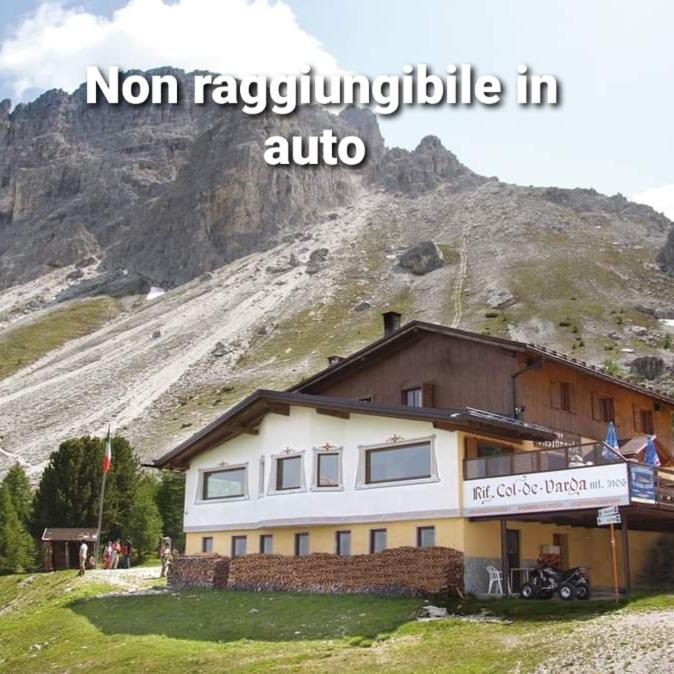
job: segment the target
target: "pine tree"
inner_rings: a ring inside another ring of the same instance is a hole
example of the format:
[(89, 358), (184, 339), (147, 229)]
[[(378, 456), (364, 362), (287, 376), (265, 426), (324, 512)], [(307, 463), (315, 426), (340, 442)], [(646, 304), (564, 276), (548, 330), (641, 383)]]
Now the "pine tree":
[[(95, 527), (97, 523), (102, 475), (102, 461), (105, 444), (105, 438), (84, 436), (65, 441), (51, 454), (49, 462), (42, 475), (36, 494), (32, 530), (36, 536), (41, 535), (45, 527)], [(112, 440), (112, 466), (107, 476), (103, 515), (102, 540), (124, 536), (131, 520), (134, 507), (133, 501), (141, 474), (139, 462), (127, 440), (116, 435)]]
[(33, 540), (21, 520), (13, 504), (10, 490), (3, 481), (0, 491), (0, 573), (20, 573), (29, 570), (33, 564), (35, 557), (35, 553)]
[(181, 472), (165, 470), (161, 474), (156, 500), (163, 522), (163, 533), (171, 538), (175, 548), (184, 549), (184, 536), (183, 529), (185, 489), (185, 474)]
[(134, 507), (126, 530), (133, 543), (134, 548), (141, 559), (158, 546), (162, 533), (162, 519), (156, 503), (156, 497), (158, 485), (156, 480), (149, 476), (143, 476), (137, 483), (133, 501)]
[(28, 478), (22, 466), (17, 463), (12, 466), (5, 476), (3, 483), (6, 489), (8, 489), (12, 502), (18, 516), (24, 527), (28, 528), (30, 525), (33, 507), (33, 496)]

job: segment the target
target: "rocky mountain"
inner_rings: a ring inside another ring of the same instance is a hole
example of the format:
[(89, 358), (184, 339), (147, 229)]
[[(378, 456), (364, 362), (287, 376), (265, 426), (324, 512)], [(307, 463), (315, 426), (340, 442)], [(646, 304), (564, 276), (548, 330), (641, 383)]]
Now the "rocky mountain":
[[(404, 315), (544, 344), (661, 388), (673, 388), (674, 287), (671, 222), (650, 208), (591, 190), (515, 186), (475, 174), (433, 136), (424, 137), (414, 151), (387, 148), (372, 114), (348, 107), (339, 116), (311, 107), (289, 118), (248, 117), (236, 109), (186, 104), (174, 107), (86, 106), (82, 88), (71, 95), (53, 90), (27, 106), (0, 105), (0, 472), (18, 458), (37, 472), (51, 449), (69, 434), (103, 431), (109, 421), (132, 439), (144, 457), (156, 456), (254, 388), (287, 386), (322, 366), (327, 355), (346, 354), (380, 335), (379, 312), (396, 307)], [(270, 168), (262, 160), (262, 145), (267, 136), (317, 133), (331, 127), (339, 135), (356, 133), (368, 141), (368, 163), (360, 168)]]

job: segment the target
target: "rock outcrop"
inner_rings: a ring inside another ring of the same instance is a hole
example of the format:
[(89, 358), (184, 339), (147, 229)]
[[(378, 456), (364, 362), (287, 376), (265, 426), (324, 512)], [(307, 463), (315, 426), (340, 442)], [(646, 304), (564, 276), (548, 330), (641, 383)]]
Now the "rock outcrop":
[(399, 257), (399, 263), (401, 267), (417, 275), (424, 275), (441, 267), (444, 261), (443, 255), (437, 244), (432, 241), (424, 241), (409, 249)]
[(375, 180), (387, 189), (411, 195), (422, 193), (430, 190), (443, 183), (449, 183), (459, 186), (474, 186), (487, 180), (478, 176), (461, 164), (454, 154), (443, 146), (439, 138), (431, 135), (424, 137), (413, 152), (398, 148), (394, 148), (386, 153), (378, 164), (375, 171)]
[[(191, 78), (179, 70), (170, 71), (180, 79), (184, 94), (180, 106), (87, 106), (83, 86), (71, 95), (58, 90), (47, 92), (31, 104), (19, 105), (10, 115), (8, 101), (0, 105), (0, 288), (37, 277), (46, 272), (94, 255), (101, 257), (104, 270), (127, 269), (162, 287), (172, 287), (256, 250), (263, 250), (278, 242), (284, 232), (311, 224), (322, 210), (350, 202), (355, 192), (356, 171), (340, 167), (269, 167), (263, 159), (264, 142), (270, 135), (319, 135), (324, 128), (332, 128), (338, 137), (358, 134), (361, 127), (374, 144), (375, 156), (384, 150), (375, 119), (355, 110), (339, 118), (315, 106), (304, 107), (289, 118), (275, 115), (247, 116), (236, 107), (192, 104)], [(359, 127), (348, 127), (347, 118)]]
[(669, 233), (666, 243), (659, 253), (657, 260), (663, 270), (670, 274), (674, 275), (674, 228), (672, 228)]

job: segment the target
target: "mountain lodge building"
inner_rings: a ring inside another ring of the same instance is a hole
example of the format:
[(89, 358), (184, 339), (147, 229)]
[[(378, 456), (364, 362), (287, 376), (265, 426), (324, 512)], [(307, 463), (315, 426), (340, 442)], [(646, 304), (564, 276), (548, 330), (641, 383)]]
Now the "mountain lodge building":
[[(550, 555), (563, 566), (588, 566), (594, 587), (610, 587), (612, 580), (607, 529), (596, 527), (597, 507), (619, 506), (622, 518), (619, 551), (622, 587), (627, 591), (637, 582), (657, 537), (674, 531), (674, 458), (672, 431), (674, 400), (666, 394), (613, 375), (601, 369), (542, 347), (417, 321), (401, 326), (399, 313), (384, 313), (384, 337), (348, 357), (330, 357), (328, 367), (285, 392), (257, 391), (157, 461), (156, 466), (187, 470), (185, 513), (186, 552), (235, 556), (252, 553), (299, 555), (318, 552), (347, 555), (370, 553), (397, 546), (444, 546), (463, 552), (465, 590), (482, 593), (488, 589), (487, 565), (502, 568), (506, 589), (516, 590), (541, 555)], [(661, 469), (643, 463), (647, 436), (654, 435)], [(621, 452), (613, 453), (602, 443), (610, 420), (615, 423)]]

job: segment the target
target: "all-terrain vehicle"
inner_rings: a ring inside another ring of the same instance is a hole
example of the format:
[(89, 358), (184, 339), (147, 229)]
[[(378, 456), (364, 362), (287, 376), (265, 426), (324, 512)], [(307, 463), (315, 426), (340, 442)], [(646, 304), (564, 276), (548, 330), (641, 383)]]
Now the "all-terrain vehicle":
[(578, 599), (583, 600), (589, 599), (591, 594), (589, 581), (586, 575), (587, 569), (583, 567), (575, 567), (565, 571), (550, 565), (537, 567), (520, 589), (520, 597), (524, 599), (551, 599), (556, 592), (562, 600)]

